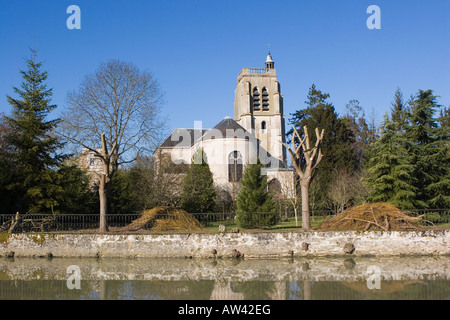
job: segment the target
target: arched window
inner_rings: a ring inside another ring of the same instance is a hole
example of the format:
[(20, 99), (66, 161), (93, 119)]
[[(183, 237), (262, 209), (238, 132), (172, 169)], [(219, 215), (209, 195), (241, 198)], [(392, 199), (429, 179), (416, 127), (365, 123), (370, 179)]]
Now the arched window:
[(262, 121), (261, 126), (261, 131), (264, 133), (266, 130), (266, 121)]
[(263, 111), (268, 111), (269, 109), (269, 94), (265, 86), (262, 90), (262, 107)]
[(229, 181), (232, 182), (238, 182), (241, 180), (243, 172), (243, 163), (241, 153), (238, 151), (234, 151), (229, 154), (228, 159), (228, 173)]
[(259, 111), (260, 109), (260, 94), (257, 87), (256, 86), (253, 90), (253, 104), (254, 110)]

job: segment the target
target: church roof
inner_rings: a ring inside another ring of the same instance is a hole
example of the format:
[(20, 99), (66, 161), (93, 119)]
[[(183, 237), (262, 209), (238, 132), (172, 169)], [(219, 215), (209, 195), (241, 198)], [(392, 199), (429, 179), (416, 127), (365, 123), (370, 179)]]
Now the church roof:
[(218, 138), (245, 138), (255, 137), (243, 127), (230, 117), (227, 116), (221, 120), (214, 128), (206, 132), (202, 138), (202, 140), (206, 140)]
[(202, 129), (180, 128), (175, 128), (172, 132), (165, 140), (160, 146), (160, 148), (186, 147), (191, 147), (199, 137), (203, 136), (209, 129)]
[(254, 135), (249, 132), (229, 116), (225, 116), (213, 129), (195, 129), (175, 128), (172, 132), (159, 147), (160, 148), (191, 147), (201, 136), (201, 140), (207, 140), (223, 138), (239, 138), (246, 139), (255, 138)]

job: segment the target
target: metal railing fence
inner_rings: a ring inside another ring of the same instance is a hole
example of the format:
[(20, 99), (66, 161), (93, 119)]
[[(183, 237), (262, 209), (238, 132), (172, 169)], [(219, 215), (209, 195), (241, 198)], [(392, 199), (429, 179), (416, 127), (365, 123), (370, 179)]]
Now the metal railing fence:
[[(94, 232), (99, 228), (100, 219), (98, 214), (26, 214), (24, 215), (19, 215), (19, 219), (13, 229), (13, 233), (36, 232), (73, 231), (79, 231), (86, 230)], [(228, 213), (189, 213), (203, 225), (201, 226), (214, 228), (220, 225), (224, 225), (228, 227), (236, 227), (236, 212), (230, 212)], [(409, 210), (404, 212), (411, 216), (421, 216), (429, 223), (438, 225), (450, 223), (450, 209), (422, 209), (420, 210)], [(130, 224), (141, 216), (140, 212), (129, 214), (109, 214), (106, 216), (108, 228), (122, 228)], [(286, 228), (290, 227), (295, 228), (294, 212), (277, 212), (278, 220), (275, 228)], [(8, 232), (10, 228), (17, 216), (12, 214), (0, 214), (0, 232)], [(336, 214), (332, 211), (326, 210), (310, 212), (312, 223), (319, 223), (327, 218)], [(162, 214), (158, 214), (153, 217), (153, 220), (164, 219), (178, 219), (172, 215)], [(269, 215), (273, 215), (273, 213), (251, 213), (252, 217), (258, 219), (258, 216), (262, 221)], [(301, 210), (297, 211), (299, 227), (301, 225)], [(151, 223), (141, 229), (147, 230), (151, 227)]]

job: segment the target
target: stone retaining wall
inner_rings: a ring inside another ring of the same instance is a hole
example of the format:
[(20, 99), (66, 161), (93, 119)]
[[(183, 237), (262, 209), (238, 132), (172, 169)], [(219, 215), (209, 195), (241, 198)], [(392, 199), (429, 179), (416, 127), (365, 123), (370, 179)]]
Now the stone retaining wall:
[(364, 256), (428, 255), (450, 255), (450, 230), (420, 232), (328, 232), (244, 233), (190, 234), (143, 235), (79, 234), (0, 234), (0, 256), (13, 255), (17, 257), (31, 257), (51, 255), (55, 257), (133, 257), (178, 258), (191, 257), (195, 258), (220, 257), (230, 257), (241, 254), (246, 258), (270, 258), (310, 256), (341, 256), (345, 255)]

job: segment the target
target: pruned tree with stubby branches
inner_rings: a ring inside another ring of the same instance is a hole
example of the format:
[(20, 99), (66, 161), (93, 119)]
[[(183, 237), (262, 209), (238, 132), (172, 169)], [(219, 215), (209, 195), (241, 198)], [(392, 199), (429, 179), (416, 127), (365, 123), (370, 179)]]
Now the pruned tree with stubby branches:
[(159, 84), (152, 74), (146, 71), (141, 71), (132, 64), (117, 60), (111, 60), (104, 63), (92, 74), (85, 77), (78, 90), (68, 94), (68, 108), (62, 118), (62, 135), (73, 145), (79, 149), (83, 147), (94, 153), (96, 158), (100, 159), (102, 163), (102, 172), (98, 173), (99, 177), (100, 221), (100, 231), (106, 231), (107, 195), (111, 187), (111, 180), (120, 165), (132, 162), (139, 156), (151, 151), (157, 145), (164, 126), (160, 118), (160, 108), (163, 97)]
[(315, 129), (316, 139), (315, 143), (312, 147), (307, 126), (303, 126), (304, 132), (303, 136), (299, 133), (295, 127), (293, 127), (292, 140), (292, 150), (287, 144), (283, 143), (290, 155), (295, 169), (300, 179), (302, 206), (302, 229), (305, 231), (311, 231), (309, 208), (309, 187), (315, 170), (319, 164), (323, 157), (321, 146), (324, 134), (324, 128), (320, 132), (318, 128)]

